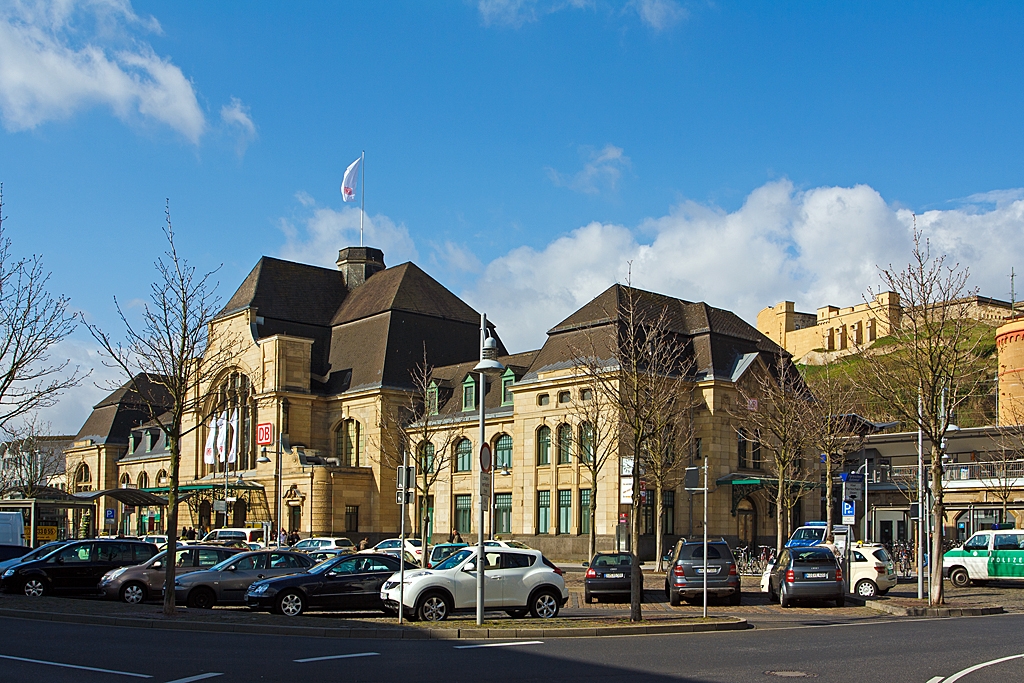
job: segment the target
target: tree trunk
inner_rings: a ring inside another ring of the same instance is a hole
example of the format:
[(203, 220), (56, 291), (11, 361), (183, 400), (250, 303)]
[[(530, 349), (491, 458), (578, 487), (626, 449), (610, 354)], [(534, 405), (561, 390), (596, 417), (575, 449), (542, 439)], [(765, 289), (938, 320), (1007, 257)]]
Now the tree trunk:
[(826, 510), (826, 524), (825, 539), (827, 543), (834, 543), (833, 523), (834, 517), (833, 494), (833, 466), (832, 454), (826, 454), (825, 492)]
[(172, 617), (175, 613), (175, 565), (176, 545), (178, 529), (178, 497), (180, 454), (180, 443), (176, 435), (168, 435), (171, 454), (170, 471), (168, 479), (169, 490), (168, 494), (167, 521), (167, 533), (168, 539), (164, 561), (165, 575), (165, 587), (163, 605), (163, 615)]
[(660, 572), (663, 571), (662, 554), (663, 556), (663, 532), (662, 523), (663, 501), (662, 492), (659, 484), (654, 494), (656, 502), (655, 509), (655, 542), (656, 571)]
[(785, 529), (783, 524), (785, 507), (785, 500), (784, 479), (780, 474), (778, 484), (778, 488), (776, 496), (776, 523), (777, 527), (776, 540), (776, 557), (780, 556), (783, 548), (785, 537)]
[(941, 454), (939, 446), (933, 445), (931, 452), (931, 470), (933, 502), (932, 507), (932, 516), (934, 528), (929, 559), (929, 571), (930, 579), (929, 606), (939, 606), (944, 604), (942, 562), (944, 531), (944, 510)]
[(632, 557), (630, 622), (637, 622), (642, 621), (643, 578), (639, 553), (641, 514), (640, 516), (641, 502), (640, 493), (638, 489), (638, 478), (635, 478), (633, 496), (631, 508), (631, 553)]
[(597, 496), (598, 489), (597, 482), (597, 476), (592, 472), (591, 498), (591, 502), (589, 512), (589, 547), (588, 562), (593, 560), (596, 553), (596, 518)]

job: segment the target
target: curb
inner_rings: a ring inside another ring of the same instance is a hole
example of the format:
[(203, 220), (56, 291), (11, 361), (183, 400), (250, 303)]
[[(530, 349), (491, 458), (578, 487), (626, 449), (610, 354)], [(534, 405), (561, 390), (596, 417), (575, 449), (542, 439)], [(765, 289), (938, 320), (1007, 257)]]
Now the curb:
[(976, 608), (941, 608), (919, 607), (904, 607), (892, 604), (885, 599), (866, 599), (848, 595), (845, 600), (875, 610), (898, 616), (945, 618), (951, 617), (992, 615), (1005, 613), (1004, 607), (998, 605), (990, 607)]
[(723, 617), (724, 621), (705, 623), (596, 627), (496, 629), (477, 628), (439, 629), (386, 627), (382, 628), (327, 628), (257, 624), (236, 624), (221, 622), (167, 621), (126, 617), (45, 612), (0, 608), (0, 616), (43, 621), (138, 628), (248, 634), (340, 638), (408, 640), (449, 640), (528, 639), (541, 638), (655, 635), (744, 630), (750, 628), (745, 618)]

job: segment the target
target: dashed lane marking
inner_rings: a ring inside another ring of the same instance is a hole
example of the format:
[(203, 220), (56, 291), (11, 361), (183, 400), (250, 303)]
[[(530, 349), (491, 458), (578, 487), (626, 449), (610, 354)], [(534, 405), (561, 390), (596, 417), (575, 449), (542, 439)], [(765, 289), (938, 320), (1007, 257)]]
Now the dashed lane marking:
[(306, 663), (330, 660), (365, 657), (380, 655), (376, 652), (364, 652), (362, 653), (356, 653), (335, 655), (307, 658), (292, 660), (297, 663)]
[(36, 664), (46, 665), (72, 669), (90, 671), (139, 678), (152, 678), (153, 676), (144, 674), (134, 673), (87, 666), (33, 659), (7, 655), (0, 655), (0, 659), (10, 660)]
[(166, 683), (191, 683), (198, 681), (225, 675), (223, 673), (213, 672), (207, 672), (209, 673), (198, 674), (193, 676), (172, 680)]
[(513, 641), (509, 642), (491, 643), (471, 645), (454, 646), (454, 649), (469, 649), (482, 648), (501, 647), (526, 645), (543, 644), (543, 641)]

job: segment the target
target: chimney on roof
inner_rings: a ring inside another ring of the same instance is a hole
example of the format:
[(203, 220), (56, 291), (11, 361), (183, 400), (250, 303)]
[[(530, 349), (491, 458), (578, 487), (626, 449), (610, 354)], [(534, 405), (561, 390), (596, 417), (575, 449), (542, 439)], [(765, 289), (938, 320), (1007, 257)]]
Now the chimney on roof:
[(351, 291), (361, 285), (375, 273), (385, 269), (384, 256), (383, 251), (372, 247), (349, 247), (340, 250), (337, 265), (342, 274), (347, 289)]

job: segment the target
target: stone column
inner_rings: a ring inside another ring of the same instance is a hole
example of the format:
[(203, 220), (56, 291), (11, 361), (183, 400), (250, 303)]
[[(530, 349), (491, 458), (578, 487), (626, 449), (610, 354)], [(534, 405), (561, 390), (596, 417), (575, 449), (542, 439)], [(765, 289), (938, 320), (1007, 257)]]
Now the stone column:
[(318, 536), (327, 536), (334, 535), (332, 520), (332, 497), (329, 471), (324, 467), (313, 467), (312, 484), (311, 517), (313, 533)]

